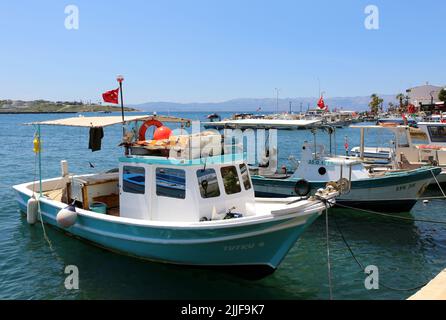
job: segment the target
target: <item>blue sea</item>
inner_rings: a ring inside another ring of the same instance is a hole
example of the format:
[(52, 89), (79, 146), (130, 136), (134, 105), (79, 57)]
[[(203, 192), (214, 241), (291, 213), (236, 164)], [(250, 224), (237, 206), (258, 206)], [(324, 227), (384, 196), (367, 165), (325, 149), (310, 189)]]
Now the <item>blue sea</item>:
[[(68, 236), (47, 226), (46, 231), (52, 245), (52, 250), (45, 239), (40, 225), (30, 226), (18, 211), (11, 185), (32, 181), (36, 176), (36, 158), (33, 152), (34, 127), (23, 125), (28, 122), (68, 117), (72, 115), (39, 114), (35, 115), (0, 115), (0, 138), (3, 143), (0, 154), (0, 299), (261, 299), (329, 299), (325, 221), (322, 217), (308, 229), (290, 252), (276, 273), (260, 281), (250, 281), (219, 271), (197, 269), (146, 262), (109, 252)], [(446, 267), (446, 225), (398, 220), (357, 211), (336, 209), (329, 213), (329, 229), (333, 298), (338, 299), (406, 299), (416, 290), (395, 290), (384, 288), (407, 289), (426, 283)], [(88, 129), (79, 128), (42, 127), (43, 144), (42, 169), (44, 178), (60, 176), (60, 160), (68, 160), (71, 173), (91, 173), (115, 168), (122, 150), (119, 146), (122, 131), (120, 125), (106, 128), (102, 151), (92, 153), (88, 148)], [(312, 141), (312, 133), (308, 131), (279, 131), (279, 152), (280, 164), (289, 165), (288, 157), (293, 154), (298, 160), (300, 146), (306, 140)], [(426, 204), (419, 202), (413, 210), (403, 217), (446, 221), (445, 201), (434, 200)], [(364, 285), (366, 276), (353, 259), (341, 237), (340, 230), (361, 264), (378, 266), (381, 286), (378, 290), (367, 290)], [(79, 268), (80, 290), (69, 291), (64, 287), (66, 265), (75, 265)], [(342, 153), (346, 136), (351, 147), (359, 144), (358, 131), (347, 128), (337, 130), (338, 151)], [(173, 113), (171, 115), (204, 121), (207, 113)], [(390, 136), (371, 136), (383, 145), (389, 144)], [(318, 142), (327, 141), (327, 136), (320, 135)], [(230, 114), (221, 114), (224, 118)]]

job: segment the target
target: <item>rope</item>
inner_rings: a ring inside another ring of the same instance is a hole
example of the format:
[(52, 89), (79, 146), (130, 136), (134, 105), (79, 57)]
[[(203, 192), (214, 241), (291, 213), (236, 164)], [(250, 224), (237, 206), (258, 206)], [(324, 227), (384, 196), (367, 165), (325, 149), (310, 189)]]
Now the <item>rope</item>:
[(43, 232), (44, 238), (48, 244), (51, 251), (52, 252), (54, 252), (54, 250), (51, 242), (48, 236), (47, 235), (46, 230), (44, 225), (43, 216), (41, 208), (40, 199), (38, 201), (38, 211), (40, 216), (40, 220)]
[(325, 218), (326, 226), (326, 236), (327, 256), (327, 268), (328, 276), (329, 294), (329, 299), (333, 301), (332, 284), (331, 272), (330, 251), (329, 232), (329, 225), (328, 212), (328, 208), (327, 203), (324, 203), (326, 207), (325, 212), (326, 220)]
[[(341, 237), (348, 250), (355, 261), (358, 265), (362, 272), (363, 271), (365, 270), (365, 266), (361, 263), (354, 253), (351, 247), (347, 241), (342, 231), (339, 227), (336, 217), (334, 216), (335, 225), (337, 230)], [(380, 281), (379, 284), (380, 285), (385, 288), (389, 290), (402, 292), (413, 291), (418, 290), (426, 286), (429, 282), (429, 281), (425, 282), (424, 284), (420, 285), (410, 288), (396, 288), (388, 285)]]
[(345, 205), (337, 203), (336, 204), (332, 203), (334, 205), (345, 208), (370, 214), (373, 214), (388, 217), (394, 219), (404, 220), (414, 222), (420, 222), (437, 224), (441, 224), (446, 225), (446, 221), (442, 221), (425, 219), (420, 219), (405, 217), (398, 216), (390, 214), (382, 213), (374, 211), (357, 208), (352, 207)]
[(442, 188), (440, 183), (439, 182), (437, 178), (433, 172), (433, 169), (430, 170), (430, 171), (440, 190), (443, 195), (444, 198), (446, 198), (446, 195)]
[[(52, 252), (54, 252), (52, 244), (48, 236), (47, 235), (44, 224), (42, 212), (41, 207), (40, 197), (39, 195), (38, 204), (38, 211), (43, 232), (44, 238), (48, 244), (51, 251)], [(38, 155), (36, 152), (35, 156), (34, 167), (34, 172), (33, 189), (33, 193), (32, 198), (36, 199), (35, 187), (36, 183), (37, 171), (37, 161)], [(41, 172), (39, 172), (39, 177), (41, 181)], [(41, 150), (39, 150), (40, 154)], [(39, 138), (40, 140), (40, 135)]]

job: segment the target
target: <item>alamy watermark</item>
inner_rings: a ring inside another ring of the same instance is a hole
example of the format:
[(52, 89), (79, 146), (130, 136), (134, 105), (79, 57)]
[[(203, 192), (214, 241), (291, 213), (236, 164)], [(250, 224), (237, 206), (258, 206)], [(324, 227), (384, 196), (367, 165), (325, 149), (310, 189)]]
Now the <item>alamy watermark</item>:
[(364, 285), (367, 290), (379, 290), (379, 270), (377, 266), (371, 265), (365, 268), (364, 272), (367, 276), (364, 281)]
[(64, 282), (64, 285), (67, 290), (79, 290), (79, 270), (77, 266), (73, 265), (69, 265), (65, 267), (64, 273), (67, 275)]
[(64, 25), (67, 30), (79, 30), (79, 10), (78, 6), (74, 5), (67, 5), (65, 8), (64, 12), (66, 15), (64, 22)]
[(364, 22), (364, 25), (367, 30), (378, 30), (380, 27), (380, 13), (379, 8), (375, 5), (369, 5), (365, 7), (364, 13), (367, 15)]

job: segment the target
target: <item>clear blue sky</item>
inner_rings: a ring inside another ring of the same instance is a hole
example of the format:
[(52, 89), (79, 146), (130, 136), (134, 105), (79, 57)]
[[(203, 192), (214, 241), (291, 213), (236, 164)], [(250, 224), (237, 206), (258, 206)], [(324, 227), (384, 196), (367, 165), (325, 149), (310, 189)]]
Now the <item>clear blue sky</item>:
[[(37, 1), (12, 0), (0, 2), (0, 63), (2, 74), (0, 81), (0, 98), (67, 100), (80, 99), (98, 101), (102, 92), (116, 87), (115, 76), (120, 73), (125, 74), (125, 95), (128, 103), (139, 103), (151, 101), (206, 102), (246, 97), (252, 98), (273, 97), (275, 87), (281, 88), (281, 97), (314, 96), (318, 94), (318, 77), (327, 96), (345, 96), (368, 95), (372, 93), (394, 93), (425, 82), (442, 85), (446, 84), (445, 71), (446, 44), (445, 39), (445, 24), (446, 2), (442, 0), (355, 0), (314, 0), (308, 1), (286, 0), (175, 0), (142, 1), (86, 0), (41, 0)], [(369, 4), (377, 5), (380, 10), (380, 29), (371, 31), (364, 28), (365, 8)], [(65, 5), (76, 4), (80, 11), (80, 28), (76, 31), (65, 30)]]

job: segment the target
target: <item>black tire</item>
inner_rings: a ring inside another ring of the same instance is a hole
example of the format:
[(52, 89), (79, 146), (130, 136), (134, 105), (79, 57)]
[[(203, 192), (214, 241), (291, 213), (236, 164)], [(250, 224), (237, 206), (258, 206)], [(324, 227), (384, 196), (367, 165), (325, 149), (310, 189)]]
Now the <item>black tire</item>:
[(303, 179), (297, 181), (294, 187), (294, 190), (297, 195), (301, 197), (304, 197), (308, 195), (311, 191), (311, 186), (309, 182)]

